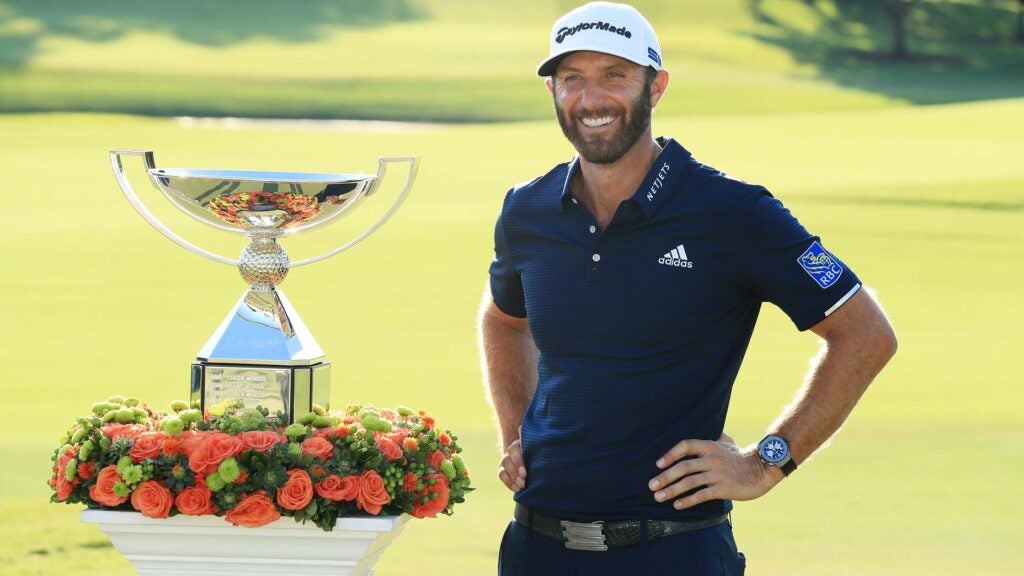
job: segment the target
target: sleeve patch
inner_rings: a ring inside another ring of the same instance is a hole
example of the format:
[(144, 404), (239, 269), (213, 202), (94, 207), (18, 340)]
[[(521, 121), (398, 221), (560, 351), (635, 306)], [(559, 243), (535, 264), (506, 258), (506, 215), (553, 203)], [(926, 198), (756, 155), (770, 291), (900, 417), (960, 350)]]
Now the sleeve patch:
[(819, 242), (815, 241), (798, 259), (799, 264), (822, 289), (826, 289), (838, 281), (843, 272), (843, 267), (837, 259), (823, 248)]

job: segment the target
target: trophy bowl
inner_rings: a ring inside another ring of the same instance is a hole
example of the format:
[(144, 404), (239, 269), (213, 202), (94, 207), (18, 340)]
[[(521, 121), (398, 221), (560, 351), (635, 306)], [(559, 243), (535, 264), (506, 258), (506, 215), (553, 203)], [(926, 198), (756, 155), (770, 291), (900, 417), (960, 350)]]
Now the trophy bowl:
[(187, 214), (211, 226), (244, 234), (253, 229), (270, 227), (281, 230), (283, 235), (289, 235), (327, 223), (359, 204), (373, 188), (377, 176), (370, 174), (347, 174), (158, 168), (148, 169), (151, 181), (170, 201)]
[[(377, 174), (257, 171), (206, 169), (156, 168), (152, 150), (110, 150), (111, 165), (123, 193), (142, 218), (172, 241), (201, 256), (236, 267), (249, 286), (201, 350), (192, 366), (190, 392), (192, 404), (206, 411), (258, 405), (283, 414), (288, 421), (329, 403), (330, 363), (282, 291), (277, 289), (291, 268), (317, 262), (351, 248), (381, 227), (406, 199), (418, 167), (418, 157), (380, 157)], [(377, 190), (390, 164), (403, 162), (409, 166), (404, 185), (389, 209), (363, 232), (331, 250), (293, 263), (277, 239), (324, 226), (354, 209)], [(250, 240), (237, 259), (217, 254), (182, 238), (156, 218), (132, 188), (124, 167), (124, 156), (141, 156), (149, 181), (169, 201), (187, 215), (220, 230), (246, 235)]]

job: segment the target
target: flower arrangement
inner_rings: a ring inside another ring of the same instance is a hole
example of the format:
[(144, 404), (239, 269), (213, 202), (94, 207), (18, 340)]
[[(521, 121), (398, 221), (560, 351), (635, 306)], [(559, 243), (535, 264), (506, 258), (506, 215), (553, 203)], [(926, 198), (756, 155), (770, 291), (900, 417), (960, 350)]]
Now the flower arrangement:
[(239, 213), (241, 211), (251, 210), (255, 207), (272, 207), (283, 210), (288, 213), (291, 225), (303, 222), (319, 214), (320, 210), (318, 198), (298, 193), (275, 193), (263, 191), (240, 192), (219, 196), (211, 201), (208, 205), (209, 210), (225, 221), (235, 224), (241, 224), (243, 220)]
[(431, 416), (402, 407), (393, 410), (355, 404), (332, 414), (319, 407), (285, 428), (283, 413), (271, 416), (266, 408), (244, 409), (240, 404), (222, 406), (218, 414), (204, 413), (180, 401), (171, 404), (172, 414), (153, 410), (136, 399), (114, 396), (92, 406), (92, 415), (78, 418), (52, 456), (51, 502), (84, 503), (90, 508), (133, 509), (149, 517), (164, 518), (178, 514), (221, 516), (234, 525), (257, 527), (287, 515), (331, 531), (337, 518), (354, 513), (376, 514), (409, 514), (418, 518), (447, 514), (471, 491), (469, 474), (454, 435), (437, 427)]

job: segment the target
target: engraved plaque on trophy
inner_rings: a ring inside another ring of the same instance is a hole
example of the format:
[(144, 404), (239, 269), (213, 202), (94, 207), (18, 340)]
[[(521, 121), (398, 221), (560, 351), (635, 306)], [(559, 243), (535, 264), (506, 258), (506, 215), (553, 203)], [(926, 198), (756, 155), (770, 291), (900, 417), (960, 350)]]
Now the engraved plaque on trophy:
[[(205, 411), (237, 405), (248, 407), (262, 406), (286, 414), (289, 421), (329, 403), (330, 363), (282, 291), (277, 288), (291, 268), (317, 262), (347, 250), (374, 232), (388, 220), (406, 199), (418, 167), (418, 157), (380, 157), (376, 174), (315, 173), (157, 168), (151, 150), (110, 150), (110, 159), (119, 185), (132, 206), (152, 226), (179, 245), (203, 257), (237, 267), (244, 281), (250, 285), (201, 350), (191, 368), (190, 398)], [(291, 263), (277, 239), (325, 226), (351, 211), (377, 190), (390, 164), (407, 163), (408, 169), (402, 189), (384, 214), (363, 232), (332, 250)], [(136, 194), (128, 180), (122, 159), (126, 156), (140, 156), (150, 182), (181, 211), (219, 230), (245, 235), (249, 240), (238, 259), (222, 256), (194, 244), (176, 234), (155, 217)]]

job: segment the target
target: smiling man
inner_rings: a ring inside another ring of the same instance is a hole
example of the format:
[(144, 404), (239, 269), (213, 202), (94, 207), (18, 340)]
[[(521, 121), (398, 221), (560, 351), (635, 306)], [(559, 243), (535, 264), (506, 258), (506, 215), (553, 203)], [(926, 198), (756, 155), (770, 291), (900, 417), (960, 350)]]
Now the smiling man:
[[(628, 5), (592, 2), (557, 20), (550, 36), (550, 55), (538, 68), (553, 98), (557, 121), (578, 155), (542, 176), (509, 190), (496, 226), (490, 285), (480, 312), (480, 332), (485, 374), (504, 453), (497, 475), (515, 495), (516, 507), (500, 547), (499, 572), (502, 576), (742, 574), (746, 563), (733, 540), (730, 516), (733, 500), (751, 500), (767, 493), (828, 440), (844, 422), (866, 388), (895, 352), (897, 340), (884, 314), (856, 276), (763, 187), (744, 183), (701, 163), (673, 139), (652, 137), (651, 115), (670, 83), (656, 35), (644, 16)], [(791, 405), (776, 418), (761, 441), (741, 449), (723, 432), (731, 391), (763, 301), (778, 305), (800, 330), (809, 330), (823, 340), (822, 350)]]

